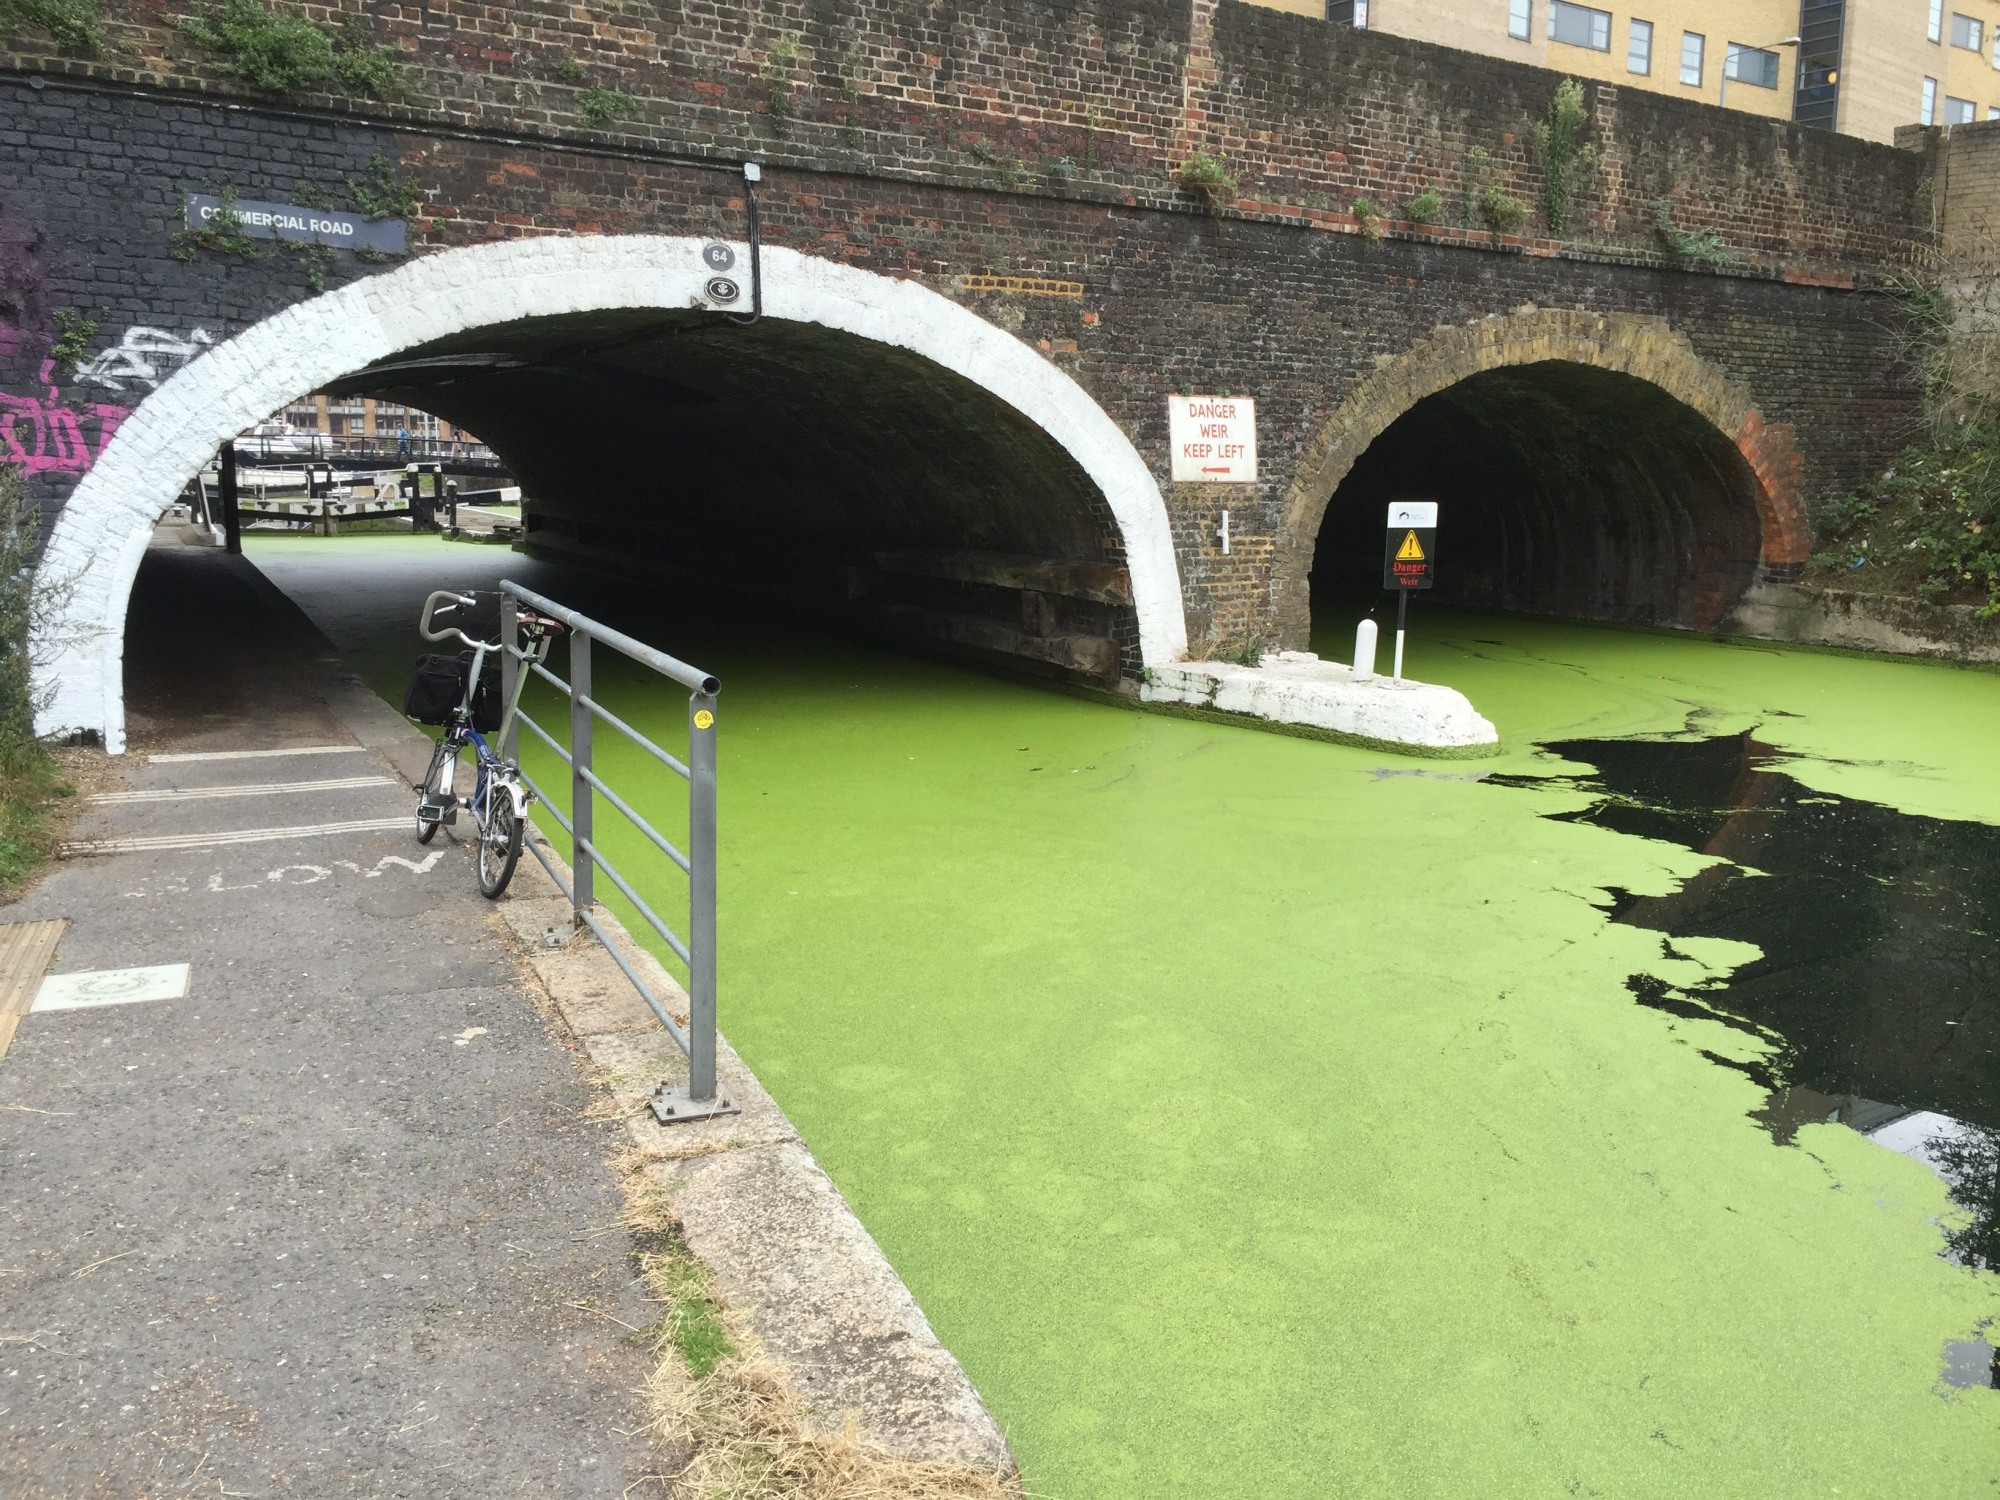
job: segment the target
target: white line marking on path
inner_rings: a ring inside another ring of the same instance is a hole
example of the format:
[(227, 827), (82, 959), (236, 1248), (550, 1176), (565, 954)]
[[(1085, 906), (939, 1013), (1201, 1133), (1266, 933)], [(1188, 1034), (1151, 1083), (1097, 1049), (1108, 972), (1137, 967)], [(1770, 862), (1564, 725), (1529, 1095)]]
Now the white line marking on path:
[(164, 835), (132, 838), (77, 841), (63, 845), (61, 851), (65, 857), (82, 857), (126, 853), (197, 849), (338, 834), (415, 828), (413, 814), (399, 817), (355, 820), (311, 825), (245, 829), (204, 834)]
[(32, 1013), (100, 1006), (183, 998), (190, 992), (191, 965), (182, 963), (170, 965), (52, 975), (42, 981), (32, 1007)]
[(402, 785), (397, 779), (384, 775), (367, 775), (299, 782), (238, 784), (209, 787), (131, 791), (99, 794), (88, 799), (94, 804), (121, 805), (189, 800), (248, 797)]
[(150, 764), (160, 764), (239, 760), (294, 756), (365, 753), (366, 747), (357, 744), (240, 751), (153, 754), (146, 757)]

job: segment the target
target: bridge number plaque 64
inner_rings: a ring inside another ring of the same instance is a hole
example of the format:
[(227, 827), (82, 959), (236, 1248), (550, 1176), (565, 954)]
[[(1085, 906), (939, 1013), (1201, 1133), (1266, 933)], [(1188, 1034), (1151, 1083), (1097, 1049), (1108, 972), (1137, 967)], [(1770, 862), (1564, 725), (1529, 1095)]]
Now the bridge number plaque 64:
[(1177, 482), (1253, 483), (1258, 479), (1255, 403), (1251, 398), (1192, 395), (1169, 397), (1170, 441), (1172, 449), (1172, 481)]

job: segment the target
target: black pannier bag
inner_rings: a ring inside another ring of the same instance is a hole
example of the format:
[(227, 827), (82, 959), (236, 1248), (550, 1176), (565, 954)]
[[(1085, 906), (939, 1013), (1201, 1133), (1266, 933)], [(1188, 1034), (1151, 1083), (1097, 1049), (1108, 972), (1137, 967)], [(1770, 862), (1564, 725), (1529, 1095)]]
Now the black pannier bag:
[[(455, 656), (424, 654), (417, 659), (415, 674), (405, 697), (403, 712), (418, 723), (441, 726), (447, 724), (462, 699), (473, 656), (468, 652)], [(489, 654), (473, 699), (473, 727), (486, 734), (499, 728), (502, 708), (500, 665), (497, 655)]]

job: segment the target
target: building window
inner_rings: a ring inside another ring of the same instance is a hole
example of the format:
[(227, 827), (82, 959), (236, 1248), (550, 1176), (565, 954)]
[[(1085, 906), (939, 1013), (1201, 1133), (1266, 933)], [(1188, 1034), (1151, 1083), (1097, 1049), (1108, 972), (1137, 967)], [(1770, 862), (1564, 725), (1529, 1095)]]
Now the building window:
[(1946, 97), (1943, 124), (1950, 125), (1969, 124), (1974, 122), (1976, 115), (1975, 105), (1973, 101), (1951, 97)]
[(1703, 80), (1705, 38), (1700, 33), (1684, 32), (1681, 58), (1680, 81), (1685, 85), (1701, 88)]
[(1986, 117), (1987, 121), (2000, 120), (2000, 106), (1988, 107)]
[(1731, 43), (1726, 44), (1725, 75), (1730, 80), (1775, 90), (1778, 86), (1779, 70), (1779, 58), (1777, 52)]
[(1368, 0), (1330, 0), (1328, 7), (1328, 19), (1334, 23), (1350, 25), (1358, 29), (1368, 29)]
[[(1510, 38), (1527, 41), (1531, 36), (1532, 14), (1532, 0), (1510, 0), (1509, 10), (1508, 33)], [(2000, 59), (1996, 59), (1996, 65), (2000, 65)]]
[(1977, 53), (1982, 50), (1983, 34), (1983, 23), (1977, 18), (1954, 13), (1951, 19), (1951, 45)]
[(1935, 43), (1941, 40), (1943, 8), (1943, 0), (1930, 0), (1928, 12), (1927, 33), (1928, 40)]
[(1938, 90), (1937, 79), (1925, 77), (1922, 86), (1920, 122), (1927, 127), (1936, 123), (1936, 110)]
[(1549, 36), (1551, 40), (1600, 51), (1609, 51), (1610, 13), (1561, 0), (1549, 0)]
[(1799, 32), (1802, 39), (1795, 70), (1795, 92), (1794, 117), (1799, 123), (1830, 130), (1836, 128), (1839, 112), (1839, 78), (1846, 7), (1843, 0), (1803, 0)]
[(1627, 65), (1629, 74), (1650, 75), (1653, 23), (1636, 19), (1630, 22)]

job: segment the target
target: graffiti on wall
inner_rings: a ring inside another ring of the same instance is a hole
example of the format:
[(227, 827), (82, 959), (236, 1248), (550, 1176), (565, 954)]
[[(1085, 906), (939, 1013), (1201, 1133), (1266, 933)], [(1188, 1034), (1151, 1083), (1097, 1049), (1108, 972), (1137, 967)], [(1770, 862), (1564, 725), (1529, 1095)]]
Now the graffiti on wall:
[(54, 380), (53, 361), (43, 360), (37, 378), (42, 394), (22, 396), (0, 391), (0, 463), (17, 466), (25, 475), (56, 474), (82, 476), (96, 462), (131, 409), (126, 406), (93, 402), (75, 406), (66, 401)]
[[(124, 404), (66, 399), (56, 379), (53, 359), (41, 360), (33, 394), (19, 395), (0, 391), (0, 464), (15, 465), (27, 476), (48, 474), (81, 476), (93, 466), (132, 409)], [(150, 392), (216, 341), (209, 331), (199, 328), (184, 336), (157, 327), (133, 326), (116, 343), (76, 368), (73, 384), (101, 387), (115, 393)]]
[(77, 383), (102, 386), (119, 393), (137, 386), (152, 391), (193, 358), (214, 344), (214, 335), (199, 327), (184, 337), (161, 328), (137, 326), (127, 329), (121, 341), (75, 369)]

